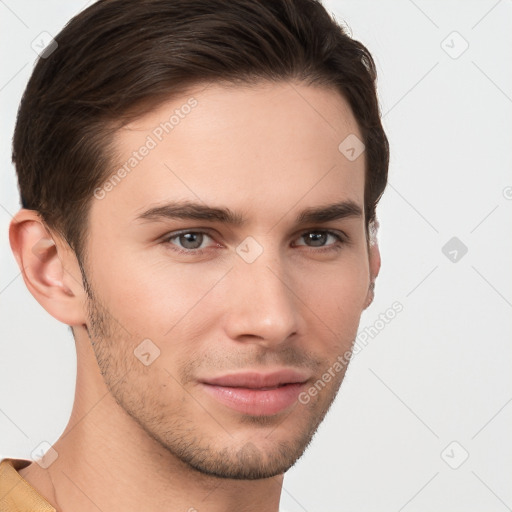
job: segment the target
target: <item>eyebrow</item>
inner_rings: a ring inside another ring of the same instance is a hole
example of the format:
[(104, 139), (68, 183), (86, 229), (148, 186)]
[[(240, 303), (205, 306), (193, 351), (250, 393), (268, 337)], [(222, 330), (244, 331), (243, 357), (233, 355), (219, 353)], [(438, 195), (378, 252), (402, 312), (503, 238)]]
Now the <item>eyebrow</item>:
[[(203, 204), (186, 201), (172, 202), (149, 208), (137, 216), (135, 220), (146, 221), (159, 221), (170, 219), (202, 220), (210, 222), (218, 222), (238, 227), (243, 226), (247, 221), (242, 214), (233, 211), (228, 208), (211, 207)], [(295, 224), (322, 223), (345, 218), (363, 218), (363, 210), (358, 204), (351, 200), (341, 201), (341, 202), (307, 208), (303, 210), (296, 216)]]

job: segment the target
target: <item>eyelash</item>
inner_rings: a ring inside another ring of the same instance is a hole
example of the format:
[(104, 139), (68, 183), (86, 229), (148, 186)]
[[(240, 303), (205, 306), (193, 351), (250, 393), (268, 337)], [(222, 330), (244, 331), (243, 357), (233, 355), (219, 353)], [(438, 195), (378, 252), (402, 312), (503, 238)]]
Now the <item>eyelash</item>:
[[(316, 230), (312, 229), (307, 231), (302, 232), (299, 236), (300, 239), (305, 235), (311, 233), (318, 233), (330, 235), (337, 239), (337, 243), (322, 247), (318, 247), (304, 246), (318, 253), (330, 252), (335, 251), (339, 251), (341, 248), (339, 244), (347, 244), (349, 240), (347, 236), (330, 230), (320, 229)], [(185, 230), (176, 232), (166, 236), (163, 241), (167, 245), (174, 251), (179, 254), (194, 255), (203, 255), (206, 251), (206, 249), (181, 249), (170, 242), (174, 239), (176, 239), (185, 234), (202, 234), (212, 238), (207, 232), (204, 231)]]

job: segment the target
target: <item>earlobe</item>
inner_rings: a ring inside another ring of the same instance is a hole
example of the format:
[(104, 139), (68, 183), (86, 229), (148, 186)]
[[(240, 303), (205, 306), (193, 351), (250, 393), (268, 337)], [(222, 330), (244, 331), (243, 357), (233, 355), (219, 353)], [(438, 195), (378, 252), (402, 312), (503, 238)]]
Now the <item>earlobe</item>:
[(9, 232), (9, 239), (12, 250), (22, 274), (25, 283), (30, 292), (43, 307), (47, 311), (58, 320), (68, 325), (82, 325), (86, 320), (83, 310), (84, 298), (84, 292), (79, 271), (77, 279), (74, 275), (78, 266), (73, 252), (58, 238), (49, 231), (37, 212), (32, 210), (23, 209), (18, 212), (10, 223)]

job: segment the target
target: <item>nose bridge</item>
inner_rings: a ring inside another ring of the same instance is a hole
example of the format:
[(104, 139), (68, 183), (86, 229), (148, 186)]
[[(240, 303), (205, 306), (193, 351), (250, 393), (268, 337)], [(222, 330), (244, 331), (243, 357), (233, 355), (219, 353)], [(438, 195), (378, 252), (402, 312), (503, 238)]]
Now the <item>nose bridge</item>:
[(297, 330), (297, 300), (290, 288), (286, 274), (286, 267), (280, 256), (277, 248), (264, 247), (257, 248), (253, 241), (248, 240), (246, 247), (243, 242), (237, 249), (237, 254), (234, 260), (234, 267), (230, 275), (229, 287), (231, 292), (230, 306), (226, 328), (233, 339), (248, 336), (256, 337), (261, 343), (270, 344), (276, 344), (284, 341)]

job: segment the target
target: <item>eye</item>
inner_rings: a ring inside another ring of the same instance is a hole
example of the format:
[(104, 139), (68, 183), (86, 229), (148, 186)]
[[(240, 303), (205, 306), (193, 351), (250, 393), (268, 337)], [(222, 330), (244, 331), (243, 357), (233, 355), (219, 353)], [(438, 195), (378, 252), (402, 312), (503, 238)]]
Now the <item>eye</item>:
[[(180, 253), (184, 253), (203, 254), (203, 247), (201, 247), (204, 241), (211, 238), (207, 233), (200, 231), (183, 231), (181, 232), (175, 233), (165, 238), (164, 242), (170, 244), (172, 249)], [(172, 241), (178, 242), (176, 244)]]
[[(203, 231), (185, 231), (172, 233), (164, 238), (163, 242), (171, 249), (179, 254), (194, 255), (203, 255), (209, 247), (213, 247), (213, 245), (203, 245), (209, 239), (213, 241), (213, 238), (207, 233)], [(304, 244), (296, 243), (295, 246), (299, 246), (303, 245), (317, 252), (324, 252), (328, 251), (339, 250), (341, 245), (348, 243), (348, 237), (333, 231), (327, 230), (309, 230), (301, 234), (298, 240), (303, 240)], [(334, 239), (334, 243), (328, 244), (329, 238)]]
[[(320, 249), (331, 250), (338, 250), (340, 247), (340, 245), (347, 242), (346, 236), (343, 236), (339, 233), (327, 230), (313, 230), (302, 233), (302, 234), (298, 240), (302, 239), (305, 243), (296, 245), (305, 245), (312, 248), (319, 247)], [(326, 243), (330, 236), (332, 238), (336, 241), (330, 244), (326, 244)]]

